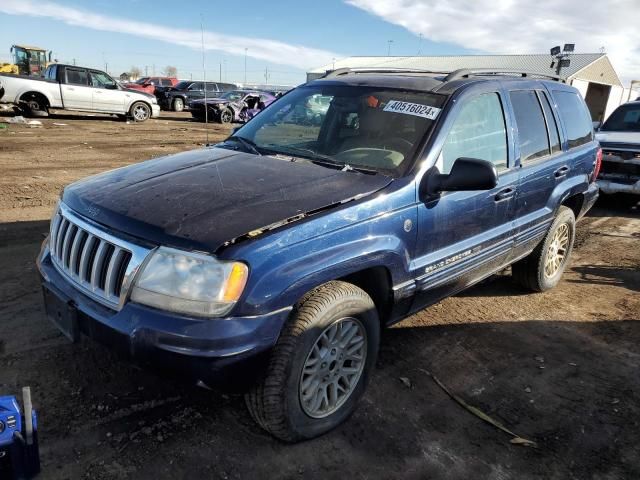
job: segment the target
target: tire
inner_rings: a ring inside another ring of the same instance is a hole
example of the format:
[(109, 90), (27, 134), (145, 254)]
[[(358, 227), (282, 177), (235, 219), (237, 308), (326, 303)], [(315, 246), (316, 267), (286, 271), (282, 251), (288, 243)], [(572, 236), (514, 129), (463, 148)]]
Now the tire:
[(43, 98), (37, 95), (31, 95), (25, 99), (21, 102), (26, 115), (30, 117), (47, 117), (49, 114), (47, 105)]
[(175, 98), (173, 101), (172, 105), (172, 109), (176, 112), (182, 112), (184, 109), (184, 100), (181, 98)]
[(136, 122), (143, 122), (147, 120), (151, 117), (151, 107), (144, 102), (135, 102), (131, 107), (129, 113), (132, 119)]
[(230, 109), (226, 108), (220, 112), (220, 114), (219, 118), (221, 123), (224, 124), (228, 124), (232, 122), (233, 120), (233, 113)]
[[(561, 206), (548, 232), (543, 240), (528, 256), (512, 265), (512, 275), (517, 283), (530, 290), (538, 292), (546, 291), (556, 286), (559, 282), (569, 260), (573, 246), (575, 235), (575, 214), (569, 207)], [(552, 256), (558, 262), (554, 266), (550, 263)], [(564, 251), (560, 261), (554, 252), (560, 253)], [(556, 248), (561, 245), (561, 249)]]
[[(273, 350), (267, 371), (262, 380), (245, 395), (245, 400), (252, 417), (262, 428), (283, 441), (294, 442), (309, 439), (326, 433), (346, 420), (354, 411), (358, 401), (364, 392), (377, 357), (380, 334), (380, 323), (374, 303), (366, 292), (352, 284), (339, 281), (332, 281), (309, 292), (294, 309)], [(327, 394), (315, 410), (313, 401), (322, 390)], [(346, 342), (346, 346), (326, 342), (334, 332), (334, 340), (341, 338)], [(324, 382), (325, 388), (312, 388), (316, 381)], [(351, 377), (351, 385), (341, 375), (342, 371)], [(349, 353), (360, 356), (360, 360), (350, 360)], [(314, 348), (317, 342), (323, 345), (320, 349)], [(343, 391), (339, 393), (338, 384)]]

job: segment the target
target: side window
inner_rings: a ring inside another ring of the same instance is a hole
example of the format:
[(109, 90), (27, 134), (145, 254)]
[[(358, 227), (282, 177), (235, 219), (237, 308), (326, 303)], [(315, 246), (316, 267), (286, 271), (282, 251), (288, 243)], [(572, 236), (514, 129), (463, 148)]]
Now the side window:
[(566, 130), (567, 137), (569, 148), (573, 148), (589, 142), (593, 140), (593, 130), (590, 115), (584, 102), (576, 93), (564, 91), (554, 91), (554, 96), (557, 100), (558, 108)]
[(543, 107), (544, 114), (549, 134), (549, 138), (551, 147), (551, 153), (557, 152), (561, 150), (557, 123), (554, 117), (553, 112), (548, 97), (546, 93), (538, 90), (538, 95)]
[(206, 86), (206, 90), (209, 92), (217, 92), (218, 90), (217, 84), (213, 83), (207, 83)]
[(161, 86), (172, 86), (172, 84), (170, 80), (168, 79), (161, 79)]
[(49, 80), (56, 80), (57, 69), (57, 65), (52, 65), (47, 69), (46, 74), (46, 79)]
[(480, 95), (465, 103), (459, 113), (445, 141), (441, 154), (441, 172), (446, 174), (450, 172), (452, 166), (456, 159), (463, 157), (475, 158), (491, 161), (498, 171), (507, 169), (507, 139), (504, 114), (498, 93), (489, 93)]
[(194, 82), (189, 86), (188, 90), (193, 91), (199, 91), (203, 90), (203, 83), (201, 82)]
[(90, 71), (91, 81), (91, 86), (98, 88), (107, 88), (111, 87), (115, 85), (115, 83), (106, 73), (98, 71)]
[(87, 70), (81, 69), (66, 67), (66, 83), (76, 85), (88, 85), (88, 79)]
[(539, 100), (535, 92), (528, 90), (510, 91), (510, 98), (514, 110), (518, 134), (520, 149), (520, 156), (522, 164), (540, 157), (546, 156), (550, 153), (549, 142), (545, 120)]

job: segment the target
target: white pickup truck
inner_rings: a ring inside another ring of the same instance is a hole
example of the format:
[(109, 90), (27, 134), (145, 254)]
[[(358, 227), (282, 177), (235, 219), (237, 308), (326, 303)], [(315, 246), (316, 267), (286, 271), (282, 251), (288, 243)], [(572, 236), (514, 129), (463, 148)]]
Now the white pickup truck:
[(88, 68), (59, 64), (53, 64), (48, 67), (43, 78), (38, 78), (0, 73), (0, 81), (2, 85), (0, 92), (0, 103), (9, 103), (17, 105), (29, 115), (38, 116), (47, 116), (50, 109), (59, 109), (88, 112), (115, 114), (124, 118), (129, 117), (138, 122), (143, 122), (149, 118), (159, 116), (160, 109), (155, 96), (142, 92), (125, 89), (104, 72)]

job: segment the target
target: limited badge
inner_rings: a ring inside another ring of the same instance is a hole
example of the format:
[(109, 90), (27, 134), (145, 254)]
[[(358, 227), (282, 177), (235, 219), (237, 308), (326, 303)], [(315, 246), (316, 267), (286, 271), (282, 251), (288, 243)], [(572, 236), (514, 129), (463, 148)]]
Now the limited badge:
[(386, 112), (390, 112), (418, 116), (432, 120), (436, 118), (441, 110), (438, 108), (426, 105), (396, 100), (392, 100), (388, 102), (383, 110)]

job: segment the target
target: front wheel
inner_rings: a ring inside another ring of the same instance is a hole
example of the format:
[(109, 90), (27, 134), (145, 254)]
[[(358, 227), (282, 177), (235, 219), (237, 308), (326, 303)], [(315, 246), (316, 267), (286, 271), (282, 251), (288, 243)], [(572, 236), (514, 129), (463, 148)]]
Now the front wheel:
[(512, 266), (512, 274), (515, 280), (524, 287), (533, 291), (541, 292), (551, 289), (557, 285), (567, 265), (573, 246), (575, 235), (575, 214), (569, 207), (561, 206), (556, 217), (543, 241), (536, 247), (532, 253)]
[(151, 114), (151, 108), (146, 103), (142, 102), (137, 102), (132, 105), (130, 110), (130, 114), (135, 122), (143, 122), (150, 118)]
[(294, 310), (275, 347), (265, 377), (245, 397), (248, 408), (252, 416), (260, 426), (281, 440), (292, 442), (313, 438), (335, 428), (351, 415), (364, 391), (377, 357), (380, 333), (379, 319), (374, 303), (365, 291), (351, 284), (339, 281), (332, 281), (312, 291), (304, 297)]
[(175, 98), (173, 102), (173, 110), (177, 112), (182, 112), (184, 109), (184, 103), (183, 99), (179, 98)]
[(229, 108), (223, 110), (220, 114), (220, 122), (224, 124), (227, 124), (232, 122), (233, 118), (233, 114)]

